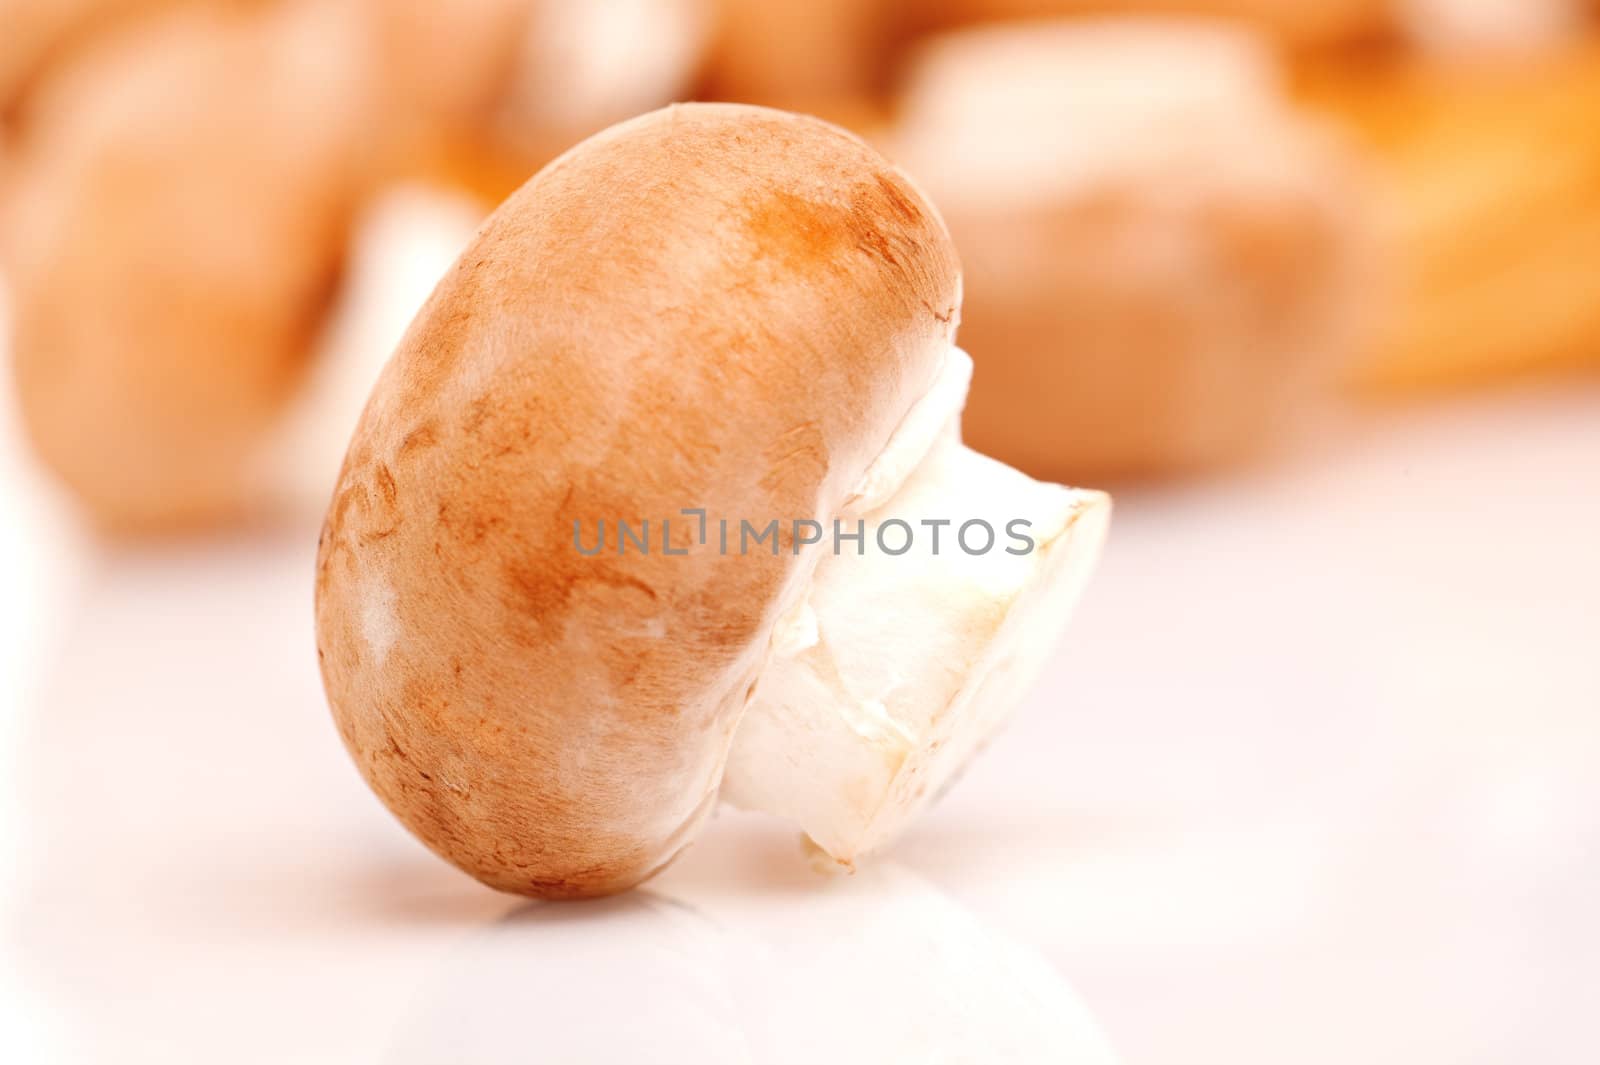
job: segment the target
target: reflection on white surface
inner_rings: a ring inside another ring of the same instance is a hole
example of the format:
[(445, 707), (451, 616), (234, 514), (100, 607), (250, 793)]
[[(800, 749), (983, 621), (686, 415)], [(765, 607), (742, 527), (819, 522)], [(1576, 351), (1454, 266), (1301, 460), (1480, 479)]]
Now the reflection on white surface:
[(1059, 975), (1035, 953), (992, 936), (967, 913), (909, 872), (887, 863), (848, 880), (777, 895), (760, 891), (741, 897), (737, 882), (689, 892), (691, 903), (649, 890), (584, 906), (523, 906), (460, 945), (425, 983), (388, 1055), (395, 1065), (504, 1062), (522, 1057), (568, 1064), (691, 1061), (705, 1065), (793, 1065), (914, 1062), (1110, 1065), (1113, 1056), (1087, 1012)]
[(527, 903), (465, 938), (430, 972), (404, 1009), (404, 1017), (383, 1058), (392, 1065), (432, 1065), (438, 1061), (474, 1065), (512, 1061), (593, 1062), (651, 1061), (669, 1046), (686, 1061), (723, 1065), (751, 1061), (744, 1020), (735, 998), (734, 946), (724, 929), (698, 912), (649, 892), (637, 892), (576, 907)]
[(272, 537), (222, 547), (187, 546), (110, 556), (92, 582), (30, 731), (26, 794), (38, 844), (23, 893), (18, 934), (26, 977), (83, 1044), (64, 1048), (96, 1061), (298, 1061), (642, 1063), (963, 1062), (1104, 1065), (1112, 1060), (1099, 1033), (1060, 975), (1036, 953), (1000, 939), (922, 879), (888, 862), (860, 876), (829, 882), (810, 871), (786, 829), (735, 816), (649, 892), (586, 905), (521, 905), (480, 888), (422, 852), (376, 806), (344, 759), (322, 704), (307, 636), (309, 543)]

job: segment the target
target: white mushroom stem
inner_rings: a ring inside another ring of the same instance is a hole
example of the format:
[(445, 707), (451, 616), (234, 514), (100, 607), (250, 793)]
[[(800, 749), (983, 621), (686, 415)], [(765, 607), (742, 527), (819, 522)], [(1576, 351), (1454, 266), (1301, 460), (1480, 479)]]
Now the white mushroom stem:
[(726, 801), (793, 820), (832, 859), (845, 867), (891, 838), (908, 819), (939, 794), (1006, 719), (1050, 655), (1097, 557), (1111, 508), (1105, 494), (1039, 483), (960, 444), (958, 425), (971, 363), (955, 349), (946, 374), (911, 416), (868, 478), (869, 487), (912, 449), (925, 425), (940, 427), (896, 490), (879, 503), (876, 489), (860, 493), (866, 512), (846, 515), (847, 532), (866, 522), (863, 550), (848, 541), (836, 550), (831, 529), (816, 549), (824, 552), (806, 599), (777, 627), (772, 656), (734, 740), (721, 791)]

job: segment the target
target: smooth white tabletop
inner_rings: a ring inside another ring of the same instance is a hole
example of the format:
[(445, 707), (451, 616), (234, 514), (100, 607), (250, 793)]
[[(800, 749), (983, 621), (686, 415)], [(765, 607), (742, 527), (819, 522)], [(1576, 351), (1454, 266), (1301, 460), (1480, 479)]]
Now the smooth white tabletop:
[(490, 893), (433, 858), (387, 817), (347, 763), (322, 702), (309, 627), (315, 518), (231, 541), (114, 551), (90, 545), (26, 464), (8, 410), (3, 470), (6, 689), (0, 740), (6, 747), (6, 938), (0, 962), (0, 1060), (119, 1062), (1104, 1062), (1097, 1026), (1128, 1065), (1501, 1065), (1593, 1065), (1600, 1053), (1600, 386), (1580, 383), (1358, 417), (1320, 444), (1274, 465), (1182, 487), (1122, 493), (1106, 557), (1058, 657), (1014, 724), (890, 856), (852, 879), (822, 880), (809, 871), (791, 829), (763, 818), (723, 813), (689, 854), (642, 893), (599, 904), (538, 906)]

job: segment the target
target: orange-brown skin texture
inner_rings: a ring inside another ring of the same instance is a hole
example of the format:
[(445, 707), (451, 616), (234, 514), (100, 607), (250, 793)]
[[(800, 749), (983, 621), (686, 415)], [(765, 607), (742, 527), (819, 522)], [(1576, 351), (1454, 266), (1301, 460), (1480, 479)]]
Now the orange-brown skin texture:
[[(317, 576), (318, 655), (339, 732), (378, 797), (429, 847), (492, 887), (542, 897), (590, 896), (629, 888), (661, 867), (685, 845), (714, 797), (729, 740), (763, 663), (775, 615), (807, 577), (806, 557), (728, 554), (697, 546), (693, 519), (674, 521), (670, 537), (684, 558), (660, 554), (660, 520), (701, 505), (716, 519), (831, 518), (933, 375), (952, 331), (959, 284), (955, 256), (938, 216), (901, 177), (857, 139), (818, 121), (744, 106), (687, 105), (649, 114), (588, 141), (541, 172), (501, 207), (437, 288), (381, 377), (351, 445), (320, 541)], [(574, 521), (592, 546), (597, 522), (650, 520), (652, 552), (583, 556), (573, 546)]]
[(37, 451), (104, 529), (149, 533), (228, 517), (249, 500), (248, 466), (297, 385), (342, 263), (346, 225), (355, 205), (356, 123), (341, 65), (329, 63), (321, 23), (291, 24), (233, 12), (194, 10), (153, 22), (82, 62), (38, 101), (37, 121), (21, 146), (6, 208), (4, 258), (12, 289), (14, 370), (26, 429)]

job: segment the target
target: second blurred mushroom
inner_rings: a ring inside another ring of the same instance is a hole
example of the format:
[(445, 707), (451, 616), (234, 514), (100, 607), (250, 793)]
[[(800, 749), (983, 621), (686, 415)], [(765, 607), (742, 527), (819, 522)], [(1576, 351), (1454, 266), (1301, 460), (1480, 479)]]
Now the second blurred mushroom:
[(263, 438), (300, 384), (312, 339), (334, 289), (360, 182), (362, 77), (349, 67), (322, 9), (303, 4), (268, 16), (207, 9), (180, 11), (95, 50), (41, 93), (6, 204), (6, 261), (14, 301), (13, 358), (24, 423), (40, 454), (104, 528), (144, 531), (210, 522), (241, 509), (252, 495), (246, 478)]
[(1344, 150), (1286, 104), (1272, 54), (1249, 33), (1184, 21), (1110, 20), (974, 30), (933, 41), (916, 59), (889, 150), (926, 188), (947, 218), (963, 258), (968, 286), (960, 338), (977, 365), (965, 426), (974, 445), (1037, 476), (1102, 477), (1156, 474), (1210, 464), (1249, 451), (1302, 413), (1324, 371), (1344, 357), (1357, 333), (1365, 298), (1363, 182)]

